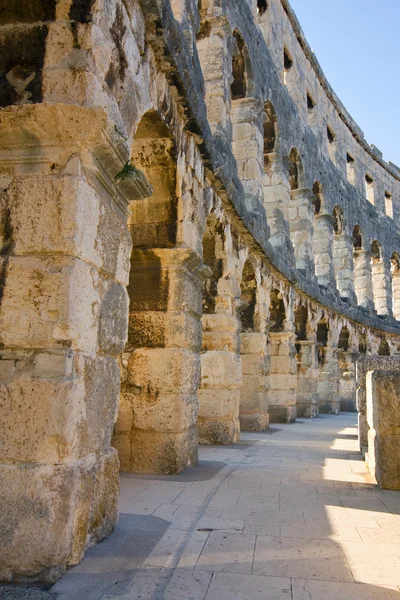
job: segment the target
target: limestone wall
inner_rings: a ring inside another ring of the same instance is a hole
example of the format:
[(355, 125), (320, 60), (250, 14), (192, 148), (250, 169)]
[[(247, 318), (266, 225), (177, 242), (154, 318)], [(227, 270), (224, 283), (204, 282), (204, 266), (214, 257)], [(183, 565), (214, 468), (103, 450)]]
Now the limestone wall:
[[(399, 174), (370, 150), (298, 40), (297, 25), (287, 4), (271, 0), (265, 13), (258, 15), (256, 2), (210, 0), (179, 2), (144, 0), (67, 0), (13, 4), (0, 15), (1, 70), (0, 159), (1, 268), (0, 273), (0, 343), (1, 412), (0, 417), (1, 539), (0, 580), (55, 580), (67, 567), (80, 561), (87, 545), (109, 534), (117, 518), (118, 470), (172, 474), (196, 463), (198, 442), (228, 444), (238, 441), (240, 428), (265, 429), (270, 421), (286, 421), (340, 410), (341, 373), (352, 371), (338, 359), (342, 352), (384, 354), (397, 352), (400, 344), (398, 281), (400, 271), (398, 218)], [(362, 184), (366, 169), (375, 186), (375, 205), (366, 200)], [(382, 189), (393, 195), (393, 218), (382, 213)], [(347, 179), (346, 152), (357, 164), (355, 186)], [(307, 114), (305, 81), (312, 89), (316, 113)], [(284, 79), (284, 44), (293, 65)], [(328, 153), (326, 123), (336, 135)]]

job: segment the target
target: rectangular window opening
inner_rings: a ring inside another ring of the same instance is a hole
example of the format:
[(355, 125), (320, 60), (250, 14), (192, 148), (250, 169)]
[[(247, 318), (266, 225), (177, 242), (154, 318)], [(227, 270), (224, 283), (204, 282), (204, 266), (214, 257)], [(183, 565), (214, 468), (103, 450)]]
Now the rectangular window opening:
[(284, 83), (287, 83), (287, 77), (293, 65), (293, 61), (286, 47), (284, 47)]
[(329, 144), (333, 144), (335, 141), (335, 137), (336, 137), (334, 133), (330, 127), (328, 125), (327, 130), (327, 136)]
[(366, 173), (365, 177), (366, 195), (368, 201), (372, 204), (374, 204), (374, 181), (372, 177)]
[(332, 129), (328, 126), (327, 127), (327, 131), (328, 149), (329, 155), (332, 162), (336, 163), (336, 136)]
[(355, 162), (353, 157), (348, 153), (346, 158), (347, 162), (347, 178), (349, 182), (353, 185), (355, 185)]
[(390, 217), (391, 218), (393, 218), (393, 205), (392, 196), (389, 192), (385, 191), (385, 209), (386, 215)]
[(309, 111), (312, 111), (315, 107), (315, 102), (310, 94), (310, 93), (307, 92), (307, 107)]

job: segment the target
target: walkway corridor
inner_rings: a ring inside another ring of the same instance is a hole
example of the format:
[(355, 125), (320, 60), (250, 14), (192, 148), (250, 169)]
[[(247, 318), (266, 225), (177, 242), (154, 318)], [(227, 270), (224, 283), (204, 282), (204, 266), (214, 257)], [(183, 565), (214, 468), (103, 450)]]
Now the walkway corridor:
[[(234, 447), (201, 447), (201, 465), (181, 475), (169, 478), (123, 475), (121, 483), (120, 525), (111, 538), (91, 550), (83, 563), (71, 571), (45, 595), (62, 600), (204, 600), (400, 600), (400, 492), (382, 492), (374, 485), (357, 450), (356, 414), (336, 416), (330, 416), (289, 425), (276, 425), (267, 433), (243, 434), (241, 443)], [(142, 532), (124, 540), (123, 530), (133, 519)], [(111, 557), (111, 549), (119, 535), (122, 544)], [(153, 546), (147, 557), (145, 545), (152, 538)]]

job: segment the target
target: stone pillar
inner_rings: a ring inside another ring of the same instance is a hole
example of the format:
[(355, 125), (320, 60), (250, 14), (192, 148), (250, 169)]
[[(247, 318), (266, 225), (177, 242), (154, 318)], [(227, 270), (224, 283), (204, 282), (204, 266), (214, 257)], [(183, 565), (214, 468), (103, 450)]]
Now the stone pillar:
[(392, 298), (393, 314), (395, 319), (400, 320), (400, 272), (395, 272), (397, 273), (393, 273), (392, 280)]
[(266, 334), (259, 332), (241, 333), (242, 386), (240, 396), (240, 406), (239, 413), (241, 430), (248, 431), (262, 431), (268, 429), (269, 424), (268, 403), (268, 381), (267, 374), (269, 370), (270, 359), (267, 355), (266, 350), (267, 338)]
[(339, 385), (338, 349), (331, 346), (319, 347), (318, 353), (319, 359), (318, 388), (319, 413), (323, 414), (339, 414), (340, 410)]
[(400, 380), (400, 373), (395, 371), (374, 370), (367, 374), (367, 416), (369, 428), (368, 435), (368, 449), (367, 464), (371, 473), (376, 479), (379, 486), (384, 489), (400, 490), (400, 404), (399, 400)]
[(297, 367), (297, 399), (296, 404), (298, 417), (317, 417), (319, 413), (318, 400), (318, 371), (316, 343), (312, 341), (302, 341), (298, 340), (296, 343), (297, 355), (296, 353)]
[(268, 409), (271, 423), (283, 422), (284, 423), (295, 422), (297, 413), (296, 408), (297, 394), (296, 390), (297, 382), (297, 367), (294, 342), (295, 334), (290, 331), (275, 333), (269, 331), (268, 350), (268, 355), (270, 358), (270, 370), (268, 378), (268, 384), (269, 388), (268, 395)]
[(366, 375), (368, 371), (368, 359), (371, 357), (363, 356), (358, 358), (356, 365), (356, 408), (358, 412), (358, 436), (359, 448), (361, 452), (364, 452), (368, 444), (368, 426), (367, 419), (366, 396)]
[(392, 300), (390, 290), (389, 274), (388, 274), (384, 260), (380, 260), (371, 262), (373, 298), (375, 309), (378, 315), (392, 315)]
[(346, 412), (354, 412), (356, 409), (356, 375), (355, 371), (356, 357), (357, 355), (352, 352), (347, 352), (342, 350), (338, 352), (339, 372), (339, 386), (340, 406), (340, 410)]
[(302, 271), (311, 277), (315, 276), (314, 270), (313, 249), (313, 219), (314, 211), (311, 192), (305, 189), (291, 191), (291, 198), (289, 206), (289, 221), (290, 237), (294, 250), (296, 268)]
[[(216, 444), (227, 445), (237, 442), (240, 436), (239, 411), (240, 392), (242, 384), (242, 371), (240, 353), (240, 321), (235, 314), (224, 314), (223, 311), (215, 314), (204, 314), (202, 318), (203, 330), (203, 336), (201, 360), (201, 374), (200, 389), (198, 390), (199, 402), (198, 435), (200, 444)], [(231, 308), (231, 298), (216, 297), (216, 310), (223, 310), (222, 303), (227, 303), (227, 313)]]
[(353, 250), (353, 244), (352, 237), (344, 233), (339, 234), (335, 234), (333, 238), (333, 259), (334, 273), (336, 281), (336, 286), (341, 297), (347, 299), (352, 304), (356, 304), (356, 298), (354, 288), (354, 273)]
[(246, 200), (246, 205), (249, 210), (255, 209), (262, 205), (263, 199), (263, 191), (262, 187), (264, 163), (263, 146), (263, 135), (262, 120), (264, 116), (263, 104), (260, 100), (249, 97), (241, 99), (233, 100), (231, 108), (232, 136), (232, 149), (237, 165), (239, 177), (244, 187)]
[(366, 250), (362, 249), (354, 252), (355, 289), (358, 305), (368, 310), (373, 310), (374, 306), (371, 270), (370, 253)]
[(332, 216), (326, 213), (314, 215), (313, 249), (315, 268), (315, 274), (319, 284), (328, 287), (335, 287), (335, 277), (333, 265), (333, 252), (332, 248), (334, 232), (333, 229), (333, 221)]
[[(119, 371), (117, 357), (126, 342), (128, 307), (126, 289), (131, 241), (127, 224), (127, 199), (114, 187), (114, 197), (102, 185), (101, 181), (112, 181), (123, 164), (113, 150), (109, 135), (103, 131), (106, 121), (102, 110), (69, 106), (35, 104), (2, 109), (2, 134), (0, 148), (1, 191), (0, 198), (2, 248), (0, 330), (1, 345), (0, 376), (0, 529), (1, 533), (0, 580), (54, 582), (67, 567), (80, 562), (87, 545), (108, 536), (117, 520), (118, 478), (119, 463), (116, 450), (111, 447), (111, 437), (119, 400)], [(101, 157), (107, 156), (111, 174), (92, 171), (93, 165)]]
[(268, 153), (268, 160), (269, 158), (268, 168), (264, 173), (263, 200), (270, 232), (269, 242), (275, 248), (285, 254), (285, 257), (294, 265), (293, 247), (290, 241), (289, 230), (289, 218), (288, 214), (290, 197), (290, 189), (284, 166), (279, 156), (275, 153)]
[(123, 359), (125, 363), (126, 378), (123, 382), (120, 414), (115, 429), (113, 445), (118, 449), (122, 471), (165, 474), (176, 473), (197, 463), (198, 442), (196, 425), (198, 410), (197, 390), (199, 385), (200, 369), (202, 282), (200, 276), (201, 258), (194, 251), (185, 248), (144, 250), (134, 249), (132, 253), (129, 290), (130, 295), (129, 336)]
[(206, 20), (201, 25), (200, 30), (196, 37), (196, 45), (205, 85), (205, 100), (207, 108), (207, 119), (212, 133), (225, 136), (226, 140), (230, 143), (232, 134), (229, 111), (230, 107), (230, 80), (232, 68), (231, 59), (227, 44), (231, 33), (230, 23), (225, 16), (207, 16)]

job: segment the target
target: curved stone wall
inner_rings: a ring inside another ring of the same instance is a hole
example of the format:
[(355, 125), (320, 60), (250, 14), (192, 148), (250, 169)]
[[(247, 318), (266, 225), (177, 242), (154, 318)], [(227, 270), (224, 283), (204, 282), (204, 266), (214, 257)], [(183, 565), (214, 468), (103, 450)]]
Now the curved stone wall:
[[(172, 474), (196, 463), (198, 442), (228, 444), (238, 441), (240, 429), (264, 430), (271, 421), (286, 421), (355, 407), (355, 363), (360, 354), (394, 355), (400, 346), (400, 303), (399, 172), (371, 149), (330, 89), (308, 47), (287, 2), (276, 0), (258, 3), (241, 0), (117, 0), (70, 0), (15, 4), (1, 14), (0, 207), (1, 220), (0, 339), (1, 414), (0, 423), (1, 530), (5, 532), (0, 565), (0, 579), (53, 581), (82, 558), (86, 545), (109, 534), (117, 518), (118, 464), (126, 471)], [(391, 195), (393, 217), (385, 213), (384, 192)]]

